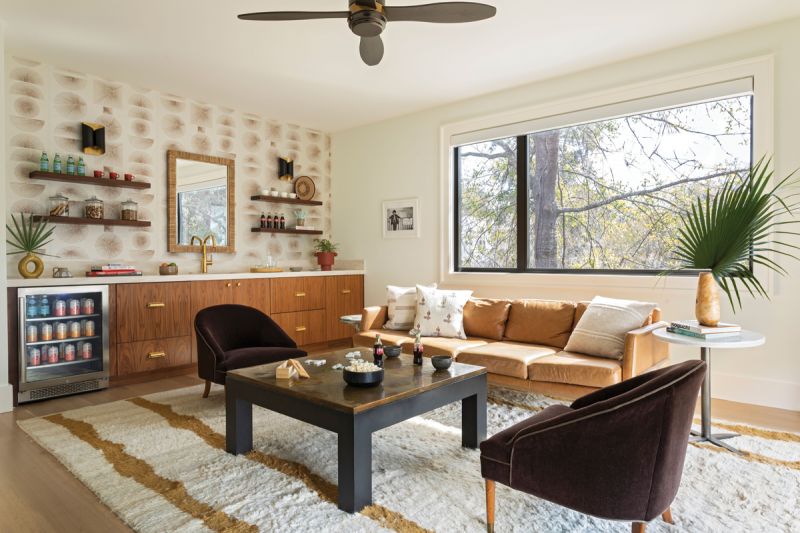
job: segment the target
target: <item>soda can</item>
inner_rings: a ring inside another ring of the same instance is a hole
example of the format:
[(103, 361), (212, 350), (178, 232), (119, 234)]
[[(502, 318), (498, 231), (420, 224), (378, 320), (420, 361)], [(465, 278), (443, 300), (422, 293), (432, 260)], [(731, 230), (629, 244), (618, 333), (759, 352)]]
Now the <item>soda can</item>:
[(41, 363), (41, 350), (35, 347), (29, 348), (28, 366), (39, 366)]
[(95, 314), (95, 307), (94, 300), (90, 298), (84, 298), (81, 302), (82, 314), (87, 315)]
[(76, 357), (76, 349), (74, 344), (68, 343), (63, 346), (63, 357), (64, 361), (74, 361)]
[(74, 321), (69, 324), (69, 338), (77, 338), (81, 337), (81, 325), (79, 321)]
[(75, 316), (80, 315), (81, 311), (81, 305), (80, 300), (76, 299), (70, 299), (68, 302), (68, 311), (70, 316)]
[(95, 322), (92, 320), (83, 320), (83, 336), (90, 337), (95, 335)]
[(53, 334), (53, 326), (48, 323), (43, 323), (40, 330), (41, 341), (48, 341), (52, 340)]
[(68, 330), (67, 324), (63, 322), (58, 322), (55, 326), (55, 340), (63, 340), (67, 338)]
[(80, 353), (80, 357), (85, 360), (92, 358), (92, 344), (89, 342), (85, 342), (81, 344)]
[(31, 324), (26, 327), (26, 342), (30, 343), (34, 343), (38, 341), (38, 328), (35, 324)]
[(52, 364), (53, 363), (57, 363), (59, 360), (59, 348), (55, 345), (50, 345), (46, 350), (47, 362)]
[(66, 316), (67, 305), (65, 301), (61, 299), (59, 299), (54, 302), (53, 307), (53, 315), (57, 317), (61, 317)]

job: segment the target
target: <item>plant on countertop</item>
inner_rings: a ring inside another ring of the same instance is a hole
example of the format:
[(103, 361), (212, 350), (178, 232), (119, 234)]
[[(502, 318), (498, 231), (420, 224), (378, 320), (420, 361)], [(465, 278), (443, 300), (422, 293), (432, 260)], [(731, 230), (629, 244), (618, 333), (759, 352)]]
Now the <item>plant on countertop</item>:
[(318, 263), (320, 266), (322, 271), (330, 271), (334, 263), (334, 259), (336, 255), (336, 251), (338, 248), (338, 244), (334, 243), (327, 239), (314, 239), (314, 254), (317, 258)]
[(334, 243), (327, 239), (314, 239), (314, 249), (315, 253), (324, 252), (336, 252), (338, 248), (339, 244), (338, 243)]
[[(43, 273), (44, 265), (38, 255), (56, 257), (39, 251), (52, 241), (51, 237), (55, 228), (43, 220), (36, 221), (31, 213), (27, 217), (21, 213), (19, 220), (12, 214), (13, 228), (6, 224), (6, 229), (10, 237), (5, 242), (18, 250), (8, 251), (8, 255), (25, 253), (25, 255), (19, 262), (18, 269), (21, 275), (26, 278), (38, 278)], [(28, 269), (32, 262), (33, 270)]]
[[(683, 227), (679, 228), (674, 256), (680, 263), (680, 269), (700, 269), (710, 271), (701, 273), (696, 312), (700, 321), (701, 290), (716, 294), (717, 282), (727, 296), (734, 311), (742, 307), (740, 290), (742, 286), (751, 296), (770, 297), (750, 264), (759, 265), (782, 275), (788, 271), (775, 260), (780, 256), (797, 260), (794, 250), (800, 249), (797, 245), (787, 242), (784, 237), (800, 235), (787, 229), (800, 221), (796, 216), (800, 205), (795, 199), (800, 193), (790, 189), (799, 182), (793, 178), (794, 172), (772, 184), (773, 171), (769, 169), (771, 161), (762, 158), (750, 170), (747, 177), (741, 182), (732, 179), (726, 182), (714, 197), (707, 190), (705, 198), (699, 198), (689, 211), (681, 215)], [(719, 313), (717, 296), (717, 323)]]

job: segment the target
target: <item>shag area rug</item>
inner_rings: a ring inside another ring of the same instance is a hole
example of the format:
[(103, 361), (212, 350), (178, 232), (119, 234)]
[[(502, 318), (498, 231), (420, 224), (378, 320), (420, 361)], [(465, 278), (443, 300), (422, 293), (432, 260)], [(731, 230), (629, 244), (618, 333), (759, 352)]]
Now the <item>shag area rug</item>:
[[(191, 387), (22, 421), (19, 425), (89, 488), (130, 527), (139, 532), (198, 531), (292, 531), (303, 532), (440, 531), (444, 532), (485, 531), (484, 488), (479, 469), (479, 452), (460, 447), (460, 404), (455, 404), (380, 431), (373, 436), (373, 505), (352, 516), (337, 509), (337, 435), (255, 406), (254, 411), (254, 451), (242, 456), (231, 456), (224, 451), (225, 414), (222, 388), (215, 389), (209, 399), (201, 399), (201, 387)], [(648, 532), (681, 531), (800, 531), (800, 435), (718, 422), (715, 428), (742, 433), (728, 442), (748, 453), (740, 456), (702, 443), (689, 445), (682, 485), (672, 508), (675, 526), (656, 520), (648, 525)], [(593, 518), (498, 485), (496, 531), (628, 532), (631, 524)], [(492, 435), (556, 401), (542, 396), (491, 389), (487, 428)]]

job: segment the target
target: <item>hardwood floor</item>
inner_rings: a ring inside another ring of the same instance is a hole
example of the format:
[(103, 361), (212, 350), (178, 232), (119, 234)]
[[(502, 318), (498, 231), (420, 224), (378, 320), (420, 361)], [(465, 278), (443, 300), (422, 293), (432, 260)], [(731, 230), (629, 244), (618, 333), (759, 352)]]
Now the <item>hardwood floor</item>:
[[(203, 383), (193, 375), (182, 375), (148, 382), (116, 385), (107, 390), (19, 406), (13, 413), (0, 414), (0, 527), (0, 531), (55, 533), (69, 531), (108, 533), (131, 531), (52, 456), (37, 445), (16, 424), (17, 420), (47, 415), (84, 406), (99, 404)], [(712, 411), (715, 417), (779, 430), (800, 432), (800, 412), (788, 411), (719, 400), (713, 400)]]

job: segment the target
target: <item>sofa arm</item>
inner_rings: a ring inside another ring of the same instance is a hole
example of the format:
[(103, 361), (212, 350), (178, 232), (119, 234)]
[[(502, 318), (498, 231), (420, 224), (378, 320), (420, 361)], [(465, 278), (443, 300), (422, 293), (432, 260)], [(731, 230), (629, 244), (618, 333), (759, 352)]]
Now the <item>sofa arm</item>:
[(626, 336), (625, 345), (622, 361), (622, 379), (626, 380), (638, 375), (657, 365), (669, 357), (669, 344), (659, 340), (653, 335), (653, 331), (668, 326), (667, 322), (659, 321), (629, 332)]
[(360, 325), (360, 331), (365, 331), (377, 329), (381, 329), (387, 320), (388, 306), (373, 306), (364, 308), (362, 312), (362, 317)]

